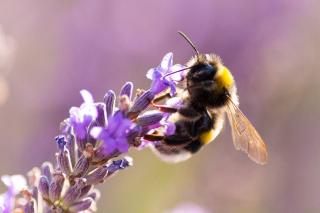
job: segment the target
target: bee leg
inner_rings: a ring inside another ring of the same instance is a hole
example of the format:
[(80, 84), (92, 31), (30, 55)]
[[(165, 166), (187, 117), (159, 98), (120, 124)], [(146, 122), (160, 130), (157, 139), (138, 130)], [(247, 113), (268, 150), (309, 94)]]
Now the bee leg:
[(162, 141), (165, 137), (166, 136), (155, 134), (147, 134), (143, 137), (145, 140), (152, 141)]
[(192, 142), (193, 138), (187, 135), (179, 135), (175, 134), (173, 135), (165, 136), (164, 141), (167, 145), (172, 146), (187, 145)]
[(159, 109), (158, 110), (162, 111), (160, 112), (174, 113), (178, 111), (178, 109), (170, 106), (165, 105), (151, 104), (155, 107)]
[(157, 103), (167, 98), (171, 98), (170, 93), (163, 93), (163, 94), (155, 98), (151, 103), (154, 107), (158, 108), (160, 111), (164, 112), (173, 113), (177, 112), (177, 109), (169, 106), (156, 104)]
[(152, 141), (162, 141), (166, 144), (170, 146), (174, 146), (185, 145), (192, 141), (193, 140), (192, 137), (191, 137), (187, 135), (181, 135), (177, 134), (171, 135), (161, 135), (156, 132), (151, 134), (147, 134), (143, 137), (145, 140)]
[(167, 92), (165, 93), (164, 93), (158, 96), (151, 102), (156, 103), (157, 103), (167, 98), (168, 98), (172, 97), (169, 95), (171, 94)]

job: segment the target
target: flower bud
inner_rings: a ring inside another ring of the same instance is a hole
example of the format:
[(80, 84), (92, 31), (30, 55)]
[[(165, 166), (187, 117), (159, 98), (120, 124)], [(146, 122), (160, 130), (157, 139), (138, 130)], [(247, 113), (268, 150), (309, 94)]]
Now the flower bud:
[(163, 117), (163, 113), (162, 113), (158, 111), (152, 111), (147, 113), (146, 113), (138, 117), (137, 122), (137, 124), (141, 125), (143, 127), (151, 125), (153, 125), (160, 122), (160, 121)]
[(83, 178), (79, 179), (77, 179), (76, 184), (71, 187), (68, 189), (64, 196), (62, 200), (64, 206), (68, 207), (69, 206), (75, 202), (77, 201), (81, 194), (81, 189), (85, 186), (86, 182), (87, 181)]
[(83, 155), (81, 155), (81, 156), (77, 162), (74, 168), (73, 175), (73, 176), (78, 177), (82, 177), (88, 170), (89, 166), (89, 162), (88, 158), (87, 158)]
[(48, 178), (45, 176), (41, 176), (39, 182), (38, 188), (40, 192), (42, 195), (42, 197), (48, 199), (49, 197), (49, 185)]
[(47, 177), (49, 183), (51, 182), (52, 178), (53, 169), (53, 165), (49, 162), (44, 162), (41, 167), (41, 174), (46, 177)]
[(83, 197), (87, 196), (87, 195), (93, 187), (93, 186), (88, 184), (88, 182), (87, 180), (86, 183), (88, 185), (84, 186), (81, 190), (81, 193), (79, 198), (83, 198)]
[(139, 113), (147, 108), (151, 102), (153, 100), (154, 96), (150, 91), (145, 91), (144, 93), (137, 98), (134, 102), (132, 107), (130, 108), (129, 113), (130, 114), (139, 114)]
[(96, 169), (85, 177), (87, 181), (87, 184), (92, 185), (93, 185), (103, 182), (103, 180), (106, 174), (107, 174), (108, 168), (105, 166), (101, 166), (103, 167), (100, 167)]
[(132, 95), (133, 87), (133, 83), (131, 82), (126, 82), (123, 86), (120, 91), (120, 96), (126, 95), (129, 99), (130, 100)]
[(73, 166), (75, 165), (75, 161), (76, 157), (75, 152), (75, 138), (74, 136), (70, 134), (71, 135), (67, 135), (66, 138), (66, 139), (68, 142), (66, 145), (67, 150), (68, 149), (71, 163), (72, 167)]
[(61, 171), (67, 175), (70, 175), (72, 171), (72, 167), (71, 162), (69, 150), (65, 149), (65, 150), (58, 153), (57, 154), (57, 162), (59, 167)]
[(90, 208), (91, 204), (94, 202), (91, 198), (87, 198), (83, 200), (75, 203), (71, 206), (69, 207), (69, 211), (72, 212), (78, 212), (83, 211), (89, 208)]
[(106, 106), (106, 113), (107, 117), (111, 116), (113, 113), (114, 108), (115, 104), (115, 100), (116, 96), (114, 92), (115, 91), (110, 90), (105, 94), (104, 98), (104, 102)]
[(97, 112), (98, 114), (96, 120), (97, 126), (105, 126), (106, 122), (106, 107), (105, 103), (96, 103)]
[(54, 174), (53, 175), (53, 179), (49, 187), (49, 199), (53, 202), (59, 199), (60, 197), (63, 186), (64, 180), (65, 179), (63, 175), (60, 173), (56, 173)]

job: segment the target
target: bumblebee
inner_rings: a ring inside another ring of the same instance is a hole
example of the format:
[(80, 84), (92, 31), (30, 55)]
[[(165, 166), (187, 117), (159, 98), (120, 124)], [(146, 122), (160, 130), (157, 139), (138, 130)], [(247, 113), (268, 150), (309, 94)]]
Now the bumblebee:
[[(233, 141), (235, 148), (243, 151), (255, 162), (259, 164), (265, 164), (267, 161), (267, 147), (263, 140), (251, 123), (239, 108), (239, 103), (237, 94), (237, 90), (234, 78), (228, 68), (224, 66), (220, 58), (213, 54), (200, 54), (189, 38), (184, 33), (179, 32), (193, 48), (196, 53), (187, 63), (186, 86), (182, 91), (177, 93), (177, 96), (182, 99), (182, 107), (175, 109), (169, 106), (161, 105), (156, 105), (161, 111), (171, 112), (168, 121), (175, 123), (175, 132), (171, 135), (165, 135), (157, 131), (152, 134), (146, 135), (144, 139), (157, 141), (152, 148), (155, 153), (163, 160), (169, 162), (178, 162), (186, 160), (201, 149), (205, 145), (213, 141), (218, 136), (222, 129), (226, 113), (231, 126)], [(166, 94), (156, 99), (160, 101)]]

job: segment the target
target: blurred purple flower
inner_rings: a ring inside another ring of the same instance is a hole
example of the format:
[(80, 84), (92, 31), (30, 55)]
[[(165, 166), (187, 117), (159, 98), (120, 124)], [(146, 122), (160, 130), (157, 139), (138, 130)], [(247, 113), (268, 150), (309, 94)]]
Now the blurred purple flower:
[(2, 182), (8, 187), (8, 189), (6, 193), (0, 195), (0, 212), (3, 213), (11, 213), (14, 207), (14, 203), (15, 197), (21, 190), (27, 186), (27, 183), (25, 178), (21, 175), (15, 175), (11, 176), (7, 175), (5, 175), (1, 177)]
[(129, 147), (129, 145), (127, 141), (127, 134), (128, 132), (131, 128), (133, 124), (131, 120), (127, 119), (123, 114), (122, 112), (118, 111), (113, 116), (109, 117), (108, 121), (108, 125), (106, 128), (100, 127), (93, 127), (90, 133), (92, 137), (93, 137), (98, 140), (102, 140), (104, 142), (103, 146), (106, 153), (106, 154), (110, 154), (114, 151), (117, 150), (122, 153), (124, 153), (128, 151)]
[(177, 64), (173, 65), (173, 54), (169, 51), (163, 58), (159, 66), (154, 68), (149, 69), (146, 75), (147, 77), (148, 78), (152, 80), (151, 87), (150, 91), (155, 95), (156, 95), (163, 91), (169, 87), (170, 87), (170, 95), (172, 96), (175, 94), (176, 90), (175, 86), (177, 81), (181, 81), (183, 77), (182, 78), (182, 73), (180, 72), (164, 77), (165, 75), (178, 70), (185, 68), (183, 65)]
[(69, 110), (70, 116), (70, 122), (72, 127), (73, 127), (75, 135), (80, 139), (85, 139), (85, 138), (87, 134), (87, 129), (91, 122), (97, 118), (98, 114), (97, 109), (94, 103), (92, 95), (86, 90), (81, 90), (80, 93), (84, 101), (84, 103), (79, 107), (73, 107)]

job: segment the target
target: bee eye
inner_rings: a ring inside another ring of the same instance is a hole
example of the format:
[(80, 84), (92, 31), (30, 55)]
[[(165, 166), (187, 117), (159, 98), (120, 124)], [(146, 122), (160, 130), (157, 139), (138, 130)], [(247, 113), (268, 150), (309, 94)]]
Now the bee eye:
[(207, 75), (211, 75), (213, 77), (216, 71), (216, 69), (214, 69), (214, 67), (208, 64), (204, 66), (203, 69), (203, 73), (204, 71)]
[(213, 79), (213, 78), (215, 74), (217, 69), (211, 65), (209, 64), (199, 64), (191, 69), (189, 73), (190, 73), (191, 80), (196, 81), (202, 81), (206, 80)]

